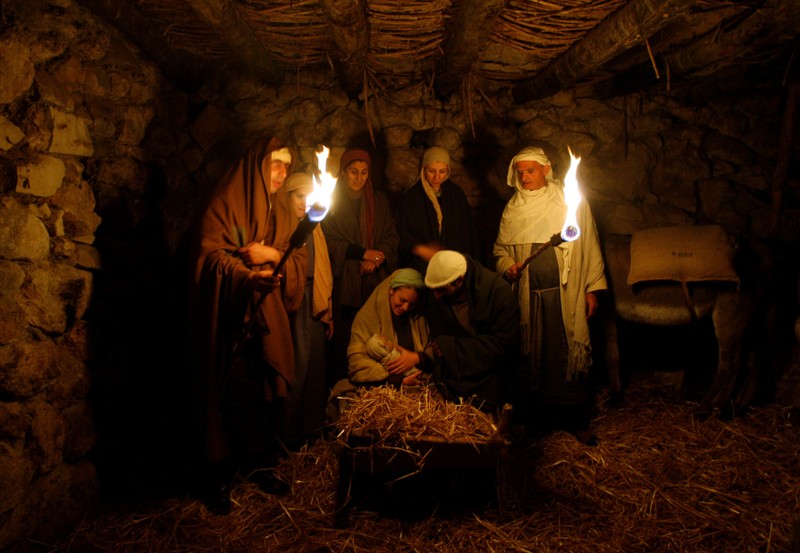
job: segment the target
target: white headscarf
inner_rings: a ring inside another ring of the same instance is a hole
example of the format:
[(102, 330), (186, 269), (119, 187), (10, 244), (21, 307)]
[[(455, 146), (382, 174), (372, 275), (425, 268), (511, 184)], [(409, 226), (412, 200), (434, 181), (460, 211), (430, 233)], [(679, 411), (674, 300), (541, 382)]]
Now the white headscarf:
[[(527, 147), (520, 151), (511, 161), (508, 168), (507, 185), (516, 189), (514, 196), (507, 203), (501, 221), (497, 242), (503, 244), (519, 244), (542, 243), (548, 241), (553, 234), (561, 231), (566, 213), (566, 207), (561, 182), (554, 178), (551, 163), (542, 149), (537, 147)], [(546, 176), (547, 186), (537, 190), (526, 190), (519, 181), (515, 165), (521, 161), (535, 161), (550, 168)]]
[(280, 148), (282, 149), (275, 150), (271, 152), (271, 159), (274, 160), (281, 161), (286, 164), (290, 164), (292, 161), (292, 156), (291, 151), (287, 148)]
[(425, 167), (430, 164), (437, 161), (445, 163), (448, 167), (448, 179), (449, 177), (450, 158), (448, 152), (443, 148), (434, 146), (426, 150), (423, 155), (420, 173), (420, 178), (425, 194), (431, 202), (437, 215), (438, 229), (441, 234), (442, 220), (442, 211), (437, 197), (432, 187), (425, 177)]

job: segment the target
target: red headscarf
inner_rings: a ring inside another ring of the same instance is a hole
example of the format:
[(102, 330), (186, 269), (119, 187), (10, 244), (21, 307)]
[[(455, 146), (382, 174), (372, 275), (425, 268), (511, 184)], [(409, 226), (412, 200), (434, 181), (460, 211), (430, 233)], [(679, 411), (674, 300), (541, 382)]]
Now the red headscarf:
[(356, 161), (361, 161), (367, 163), (369, 174), (366, 182), (363, 188), (363, 199), (361, 204), (360, 223), (362, 246), (367, 249), (372, 249), (374, 246), (374, 216), (375, 210), (373, 190), (371, 178), (371, 158), (368, 152), (362, 149), (350, 149), (343, 154), (340, 160), (340, 168), (339, 173), (341, 182), (345, 177), (344, 172), (350, 164)]

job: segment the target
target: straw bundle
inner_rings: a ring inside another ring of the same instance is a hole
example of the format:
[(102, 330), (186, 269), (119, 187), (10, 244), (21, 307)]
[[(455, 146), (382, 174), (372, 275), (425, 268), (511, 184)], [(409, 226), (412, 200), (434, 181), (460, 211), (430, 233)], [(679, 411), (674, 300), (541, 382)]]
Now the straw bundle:
[(329, 25), (317, 0), (292, 0), (274, 1), (253, 0), (239, 5), (241, 16), (259, 41), (274, 59), (289, 65), (300, 66), (313, 66), (327, 63), (327, 56), (332, 47)]
[(416, 0), (399, 3), (392, 1), (371, 0), (366, 4), (370, 25), (370, 49), (367, 60), (372, 74), (393, 78), (402, 77), (413, 78), (432, 69), (444, 46), (450, 6), (450, 0)]
[(439, 441), (476, 443), (493, 441), (499, 438), (498, 430), (490, 416), (467, 403), (454, 403), (445, 401), (433, 387), (406, 388), (399, 390), (386, 386), (361, 389), (354, 397), (346, 398), (346, 407), (337, 425), (339, 437), (346, 441), (350, 435), (370, 436), (380, 443), (432, 440)]
[(480, 76), (487, 79), (502, 79), (518, 80), (520, 68), (534, 72), (540, 70), (565, 51), (610, 14), (625, 4), (626, 0), (573, 0), (554, 2), (543, 1), (535, 2), (512, 0), (506, 6), (493, 27), (487, 46), (476, 69)]

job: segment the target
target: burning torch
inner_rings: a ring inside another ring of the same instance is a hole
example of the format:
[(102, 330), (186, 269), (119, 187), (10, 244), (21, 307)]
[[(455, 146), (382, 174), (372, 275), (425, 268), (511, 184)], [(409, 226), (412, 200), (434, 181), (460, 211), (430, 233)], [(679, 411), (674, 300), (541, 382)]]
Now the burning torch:
[(567, 211), (564, 224), (560, 233), (556, 233), (551, 236), (549, 240), (541, 245), (528, 256), (521, 264), (519, 270), (520, 275), (529, 264), (549, 247), (555, 247), (565, 242), (570, 242), (576, 240), (580, 235), (580, 229), (576, 219), (577, 208), (581, 198), (577, 178), (577, 169), (581, 159), (580, 157), (576, 157), (568, 147), (571, 163), (564, 180), (565, 188), (564, 192)]
[[(302, 247), (319, 222), (323, 220), (327, 214), (330, 207), (331, 197), (337, 180), (327, 172), (327, 162), (329, 151), (324, 145), (322, 151), (317, 153), (318, 166), (319, 170), (315, 175), (316, 184), (306, 200), (307, 207), (305, 216), (301, 220), (290, 238), (288, 247), (275, 267), (272, 274), (278, 274), (294, 249)], [(260, 306), (260, 303), (256, 307)]]

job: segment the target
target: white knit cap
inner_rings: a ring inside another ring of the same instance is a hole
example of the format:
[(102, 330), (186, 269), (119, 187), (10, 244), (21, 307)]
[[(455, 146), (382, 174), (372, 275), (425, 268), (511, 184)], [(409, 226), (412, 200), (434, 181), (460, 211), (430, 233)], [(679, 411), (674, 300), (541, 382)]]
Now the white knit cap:
[(290, 164), (292, 161), (292, 156), (291, 151), (287, 148), (280, 148), (282, 149), (275, 150), (271, 152), (271, 161), (280, 161), (286, 164)]
[(465, 275), (467, 270), (467, 262), (465, 256), (458, 252), (450, 250), (442, 250), (433, 255), (428, 265), (425, 277), (425, 285), (431, 289), (441, 288), (450, 284), (460, 277)]

